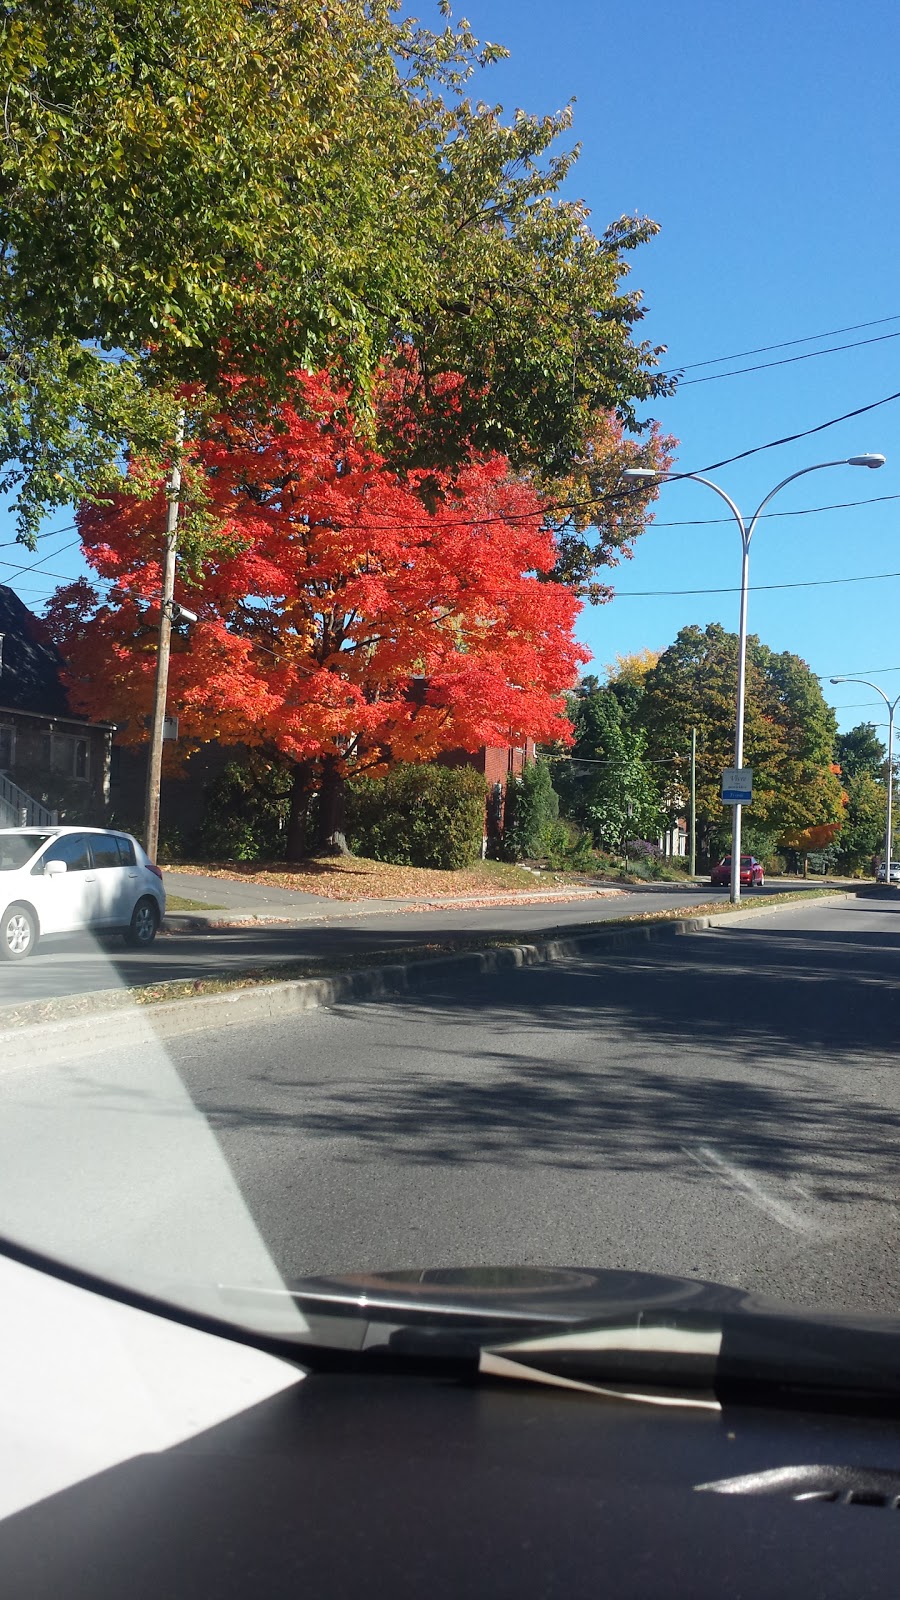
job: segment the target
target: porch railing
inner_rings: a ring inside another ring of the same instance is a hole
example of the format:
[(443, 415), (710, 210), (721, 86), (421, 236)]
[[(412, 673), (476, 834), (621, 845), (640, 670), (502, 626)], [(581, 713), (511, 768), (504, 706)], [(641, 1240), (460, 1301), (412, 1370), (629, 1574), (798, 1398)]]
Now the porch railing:
[(4, 773), (0, 773), (0, 827), (37, 827), (53, 826), (57, 819), (56, 813), (50, 810), (25, 792)]

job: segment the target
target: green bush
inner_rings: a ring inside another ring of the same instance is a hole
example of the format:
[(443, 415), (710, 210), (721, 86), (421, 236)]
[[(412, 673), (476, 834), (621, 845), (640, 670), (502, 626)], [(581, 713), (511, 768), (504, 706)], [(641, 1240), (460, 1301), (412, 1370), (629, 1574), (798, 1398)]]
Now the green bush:
[(597, 871), (598, 859), (590, 837), (575, 824), (562, 818), (549, 823), (544, 831), (541, 858), (551, 870), (585, 872)]
[(548, 764), (540, 759), (526, 764), (522, 773), (510, 779), (507, 786), (503, 844), (503, 853), (508, 859), (517, 860), (543, 858), (549, 830), (559, 817), (559, 797), (554, 789)]
[(447, 768), (435, 765), (398, 763), (383, 779), (358, 778), (348, 786), (347, 837), (353, 853), (394, 864), (454, 870), (469, 867), (481, 858), (484, 833), (486, 790), (484, 778), (471, 767)]
[(201, 853), (208, 860), (254, 860), (279, 859), (284, 856), (292, 776), (283, 766), (251, 753), (244, 760), (231, 762), (205, 790), (205, 810), (199, 838)]

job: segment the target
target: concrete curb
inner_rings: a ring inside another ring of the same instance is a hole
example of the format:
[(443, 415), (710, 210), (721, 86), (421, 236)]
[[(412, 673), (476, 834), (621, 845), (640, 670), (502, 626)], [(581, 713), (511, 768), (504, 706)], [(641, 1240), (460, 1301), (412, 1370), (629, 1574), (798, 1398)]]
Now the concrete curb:
[[(201, 1031), (209, 1027), (245, 1026), (328, 1006), (417, 992), (438, 979), (482, 976), (574, 958), (600, 945), (611, 949), (727, 927), (744, 918), (803, 906), (800, 900), (787, 905), (749, 906), (739, 911), (673, 918), (664, 916), (639, 922), (610, 922), (558, 932), (545, 938), (455, 954), (356, 969), (328, 976), (278, 980), (213, 994), (135, 1005), (131, 989), (106, 990), (65, 998), (66, 1011), (52, 1020), (29, 1023), (26, 1017), (16, 1025), (0, 1030), (0, 1059), (15, 1056), (14, 1066), (43, 1055), (64, 1056), (116, 1042), (126, 1049), (139, 1047), (149, 1039)], [(852, 891), (815, 898), (821, 907), (857, 898)]]

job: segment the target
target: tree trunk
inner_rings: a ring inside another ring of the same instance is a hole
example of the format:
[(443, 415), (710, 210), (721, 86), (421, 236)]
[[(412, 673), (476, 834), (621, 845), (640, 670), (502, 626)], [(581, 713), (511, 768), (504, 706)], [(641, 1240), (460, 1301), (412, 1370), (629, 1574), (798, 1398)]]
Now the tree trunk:
[(346, 801), (346, 779), (339, 769), (336, 759), (330, 756), (323, 759), (319, 798), (318, 829), (318, 852), (322, 854), (344, 855), (349, 853), (344, 832)]
[(307, 820), (310, 790), (312, 783), (312, 767), (310, 762), (297, 762), (293, 769), (286, 847), (286, 858), (288, 862), (300, 862), (307, 853)]

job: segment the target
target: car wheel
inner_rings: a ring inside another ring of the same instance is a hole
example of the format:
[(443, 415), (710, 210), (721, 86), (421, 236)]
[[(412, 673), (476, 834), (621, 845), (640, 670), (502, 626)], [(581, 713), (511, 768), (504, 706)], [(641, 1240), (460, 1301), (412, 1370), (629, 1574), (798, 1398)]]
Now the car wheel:
[(0, 919), (0, 959), (13, 961), (23, 959), (32, 953), (37, 941), (38, 930), (35, 915), (24, 905), (14, 905), (7, 908)]
[(148, 896), (138, 901), (133, 913), (130, 925), (125, 934), (126, 943), (137, 948), (145, 948), (154, 942), (160, 921), (160, 914), (156, 902)]

